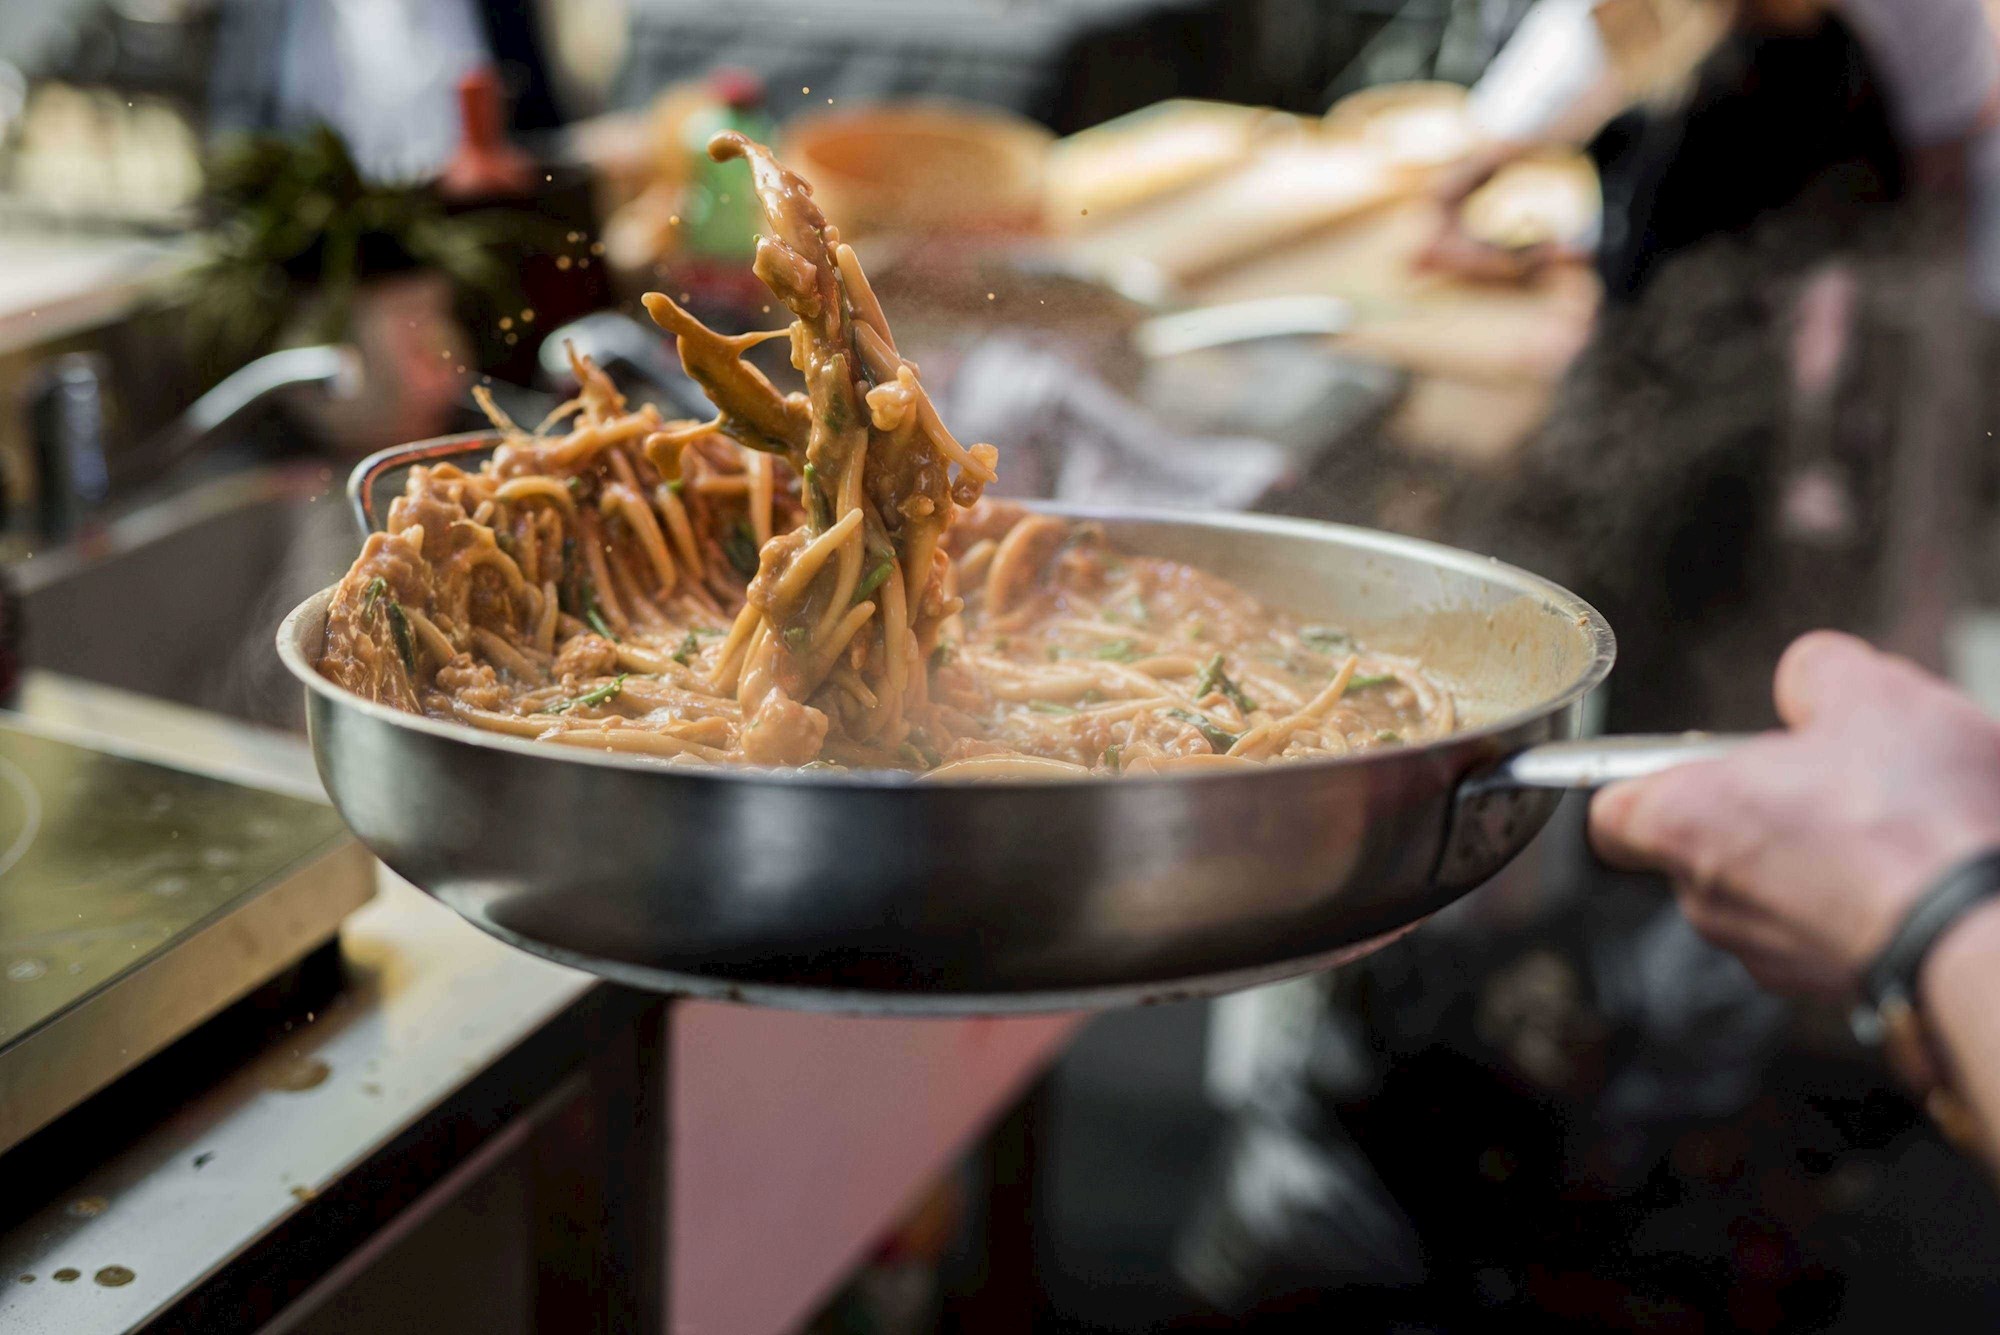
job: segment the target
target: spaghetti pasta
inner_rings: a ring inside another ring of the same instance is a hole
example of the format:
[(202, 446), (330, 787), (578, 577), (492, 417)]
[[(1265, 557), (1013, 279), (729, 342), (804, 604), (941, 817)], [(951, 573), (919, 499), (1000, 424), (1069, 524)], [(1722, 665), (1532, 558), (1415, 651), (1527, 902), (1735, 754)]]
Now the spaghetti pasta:
[(497, 416), (503, 442), (476, 472), (445, 464), (412, 469), (403, 494), (332, 597), (321, 673), (370, 699), (510, 735), (659, 757), (663, 763), (898, 767), (971, 780), (1235, 767), (1436, 737), (1456, 726), (1451, 697), (1416, 664), (1362, 652), (1337, 631), (1301, 625), (1214, 576), (1170, 560), (1119, 553), (1097, 527), (980, 499), (997, 452), (952, 437), (896, 343), (858, 260), (814, 206), (806, 184), (741, 135), (721, 135), (710, 152), (747, 159), (772, 233), (759, 241), (755, 270), (793, 314), (789, 344), (806, 390), (784, 394), (742, 356), (772, 334), (720, 335), (659, 293), (645, 303), (718, 409), (710, 422), (667, 422), (650, 406), (632, 408), (598, 367), (571, 354), (580, 392), (530, 433)]

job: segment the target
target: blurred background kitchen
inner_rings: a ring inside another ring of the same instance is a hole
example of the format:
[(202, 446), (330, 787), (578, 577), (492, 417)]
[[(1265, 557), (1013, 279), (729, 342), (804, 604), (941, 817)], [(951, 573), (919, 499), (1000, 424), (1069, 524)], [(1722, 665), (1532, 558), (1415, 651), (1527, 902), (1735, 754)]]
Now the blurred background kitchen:
[[(2000, 525), (1995, 525), (1991, 314), (2000, 307), (2000, 58), (1975, 0), (485, 0), (39, 0), (0, 7), (0, 686), (21, 717), (146, 748), (295, 764), (301, 706), (269, 649), (278, 617), (345, 568), (359, 542), (339, 494), (350, 464), (383, 445), (481, 426), (474, 386), (526, 421), (566, 396), (568, 342), (677, 415), (706, 414), (636, 298), (662, 288), (723, 327), (778, 324), (747, 266), (757, 215), (742, 169), (700, 151), (725, 126), (774, 140), (867, 263), (899, 335), (959, 436), (998, 444), (1007, 494), (1278, 511), (1418, 533), (1522, 562), (1597, 600), (1621, 631), (1621, 673), (1597, 714), (1615, 728), (1758, 727), (1777, 649), (1807, 626), (1833, 623), (1886, 639), (2000, 702)], [(1529, 859), (1392, 949), (1330, 977), (1071, 1024), (836, 1022), (603, 997), (586, 979), (504, 954), (403, 887), (385, 886), (327, 949), (323, 1005), (364, 1029), (393, 1007), (363, 943), (403, 942), (412, 969), (478, 966), (494, 996), (548, 995), (395, 1110), (370, 1095), (334, 1118), (379, 1148), (326, 1161), (202, 1244), (67, 1291), (47, 1239), (129, 1209), (86, 1180), (160, 1190), (174, 1108), (253, 1134), (217, 1082), (236, 1064), (290, 1060), (322, 1008), (264, 998), (245, 1034), (157, 1036), (231, 1054), (178, 1083), (119, 1066), (120, 1113), (81, 1092), (0, 1144), (0, 1261), (1, 1328), (83, 1330), (90, 1286), (121, 1294), (103, 1329), (200, 1317), (200, 1329), (671, 1329), (694, 1332), (1261, 1329), (1340, 1318), (1353, 1330), (1873, 1331), (1920, 1310), (1932, 1330), (1991, 1329), (2000, 1315), (2000, 1214), (1988, 1183), (1941, 1142), (1839, 1015), (1781, 1006), (1693, 936), (1654, 886), (1593, 867), (1568, 807)], [(461, 1102), (561, 1019), (569, 1048), (469, 1124)], [(664, 1146), (622, 1161), (600, 1144), (605, 1118), (639, 1108)], [(47, 972), (0, 911), (0, 992)], [(479, 992), (446, 978), (425, 995), (441, 1035)], [(621, 1172), (663, 1175), (635, 1204), (590, 1196)], [(44, 1017), (0, 1006), (0, 1064)]]

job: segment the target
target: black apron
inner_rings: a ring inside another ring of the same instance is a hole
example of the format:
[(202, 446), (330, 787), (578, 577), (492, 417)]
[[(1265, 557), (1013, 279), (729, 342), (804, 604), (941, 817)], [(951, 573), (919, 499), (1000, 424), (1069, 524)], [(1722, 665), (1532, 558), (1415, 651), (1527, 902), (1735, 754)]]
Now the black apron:
[(1705, 238), (1746, 228), (1758, 218), (1817, 189), (1847, 202), (1872, 203), (1901, 198), (1905, 172), (1879, 86), (1850, 28), (1830, 13), (1812, 33), (1732, 33), (1704, 63), (1684, 104), (1672, 110), (1631, 112), (1615, 120), (1590, 147), (1604, 184), (1605, 226), (1598, 264), (1610, 301), (1629, 301), (1646, 285), (1663, 259)]

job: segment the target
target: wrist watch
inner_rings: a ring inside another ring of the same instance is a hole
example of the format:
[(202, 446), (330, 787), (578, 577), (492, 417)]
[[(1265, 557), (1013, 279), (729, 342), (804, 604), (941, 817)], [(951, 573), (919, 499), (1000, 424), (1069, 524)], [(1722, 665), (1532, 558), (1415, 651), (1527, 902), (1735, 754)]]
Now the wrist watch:
[(1864, 1001), (1852, 1014), (1852, 1028), (1861, 1042), (1880, 1047), (1892, 1068), (1921, 1098), (1928, 1113), (1953, 1144), (1992, 1163), (2000, 1163), (1977, 1121), (1953, 1087), (1950, 1070), (1924, 1023), (1918, 1007), (1920, 971), (1936, 943), (1968, 914), (2000, 893), (2000, 848), (1962, 861), (1940, 876), (1912, 905), (1889, 940), (1864, 970), (1859, 983)]

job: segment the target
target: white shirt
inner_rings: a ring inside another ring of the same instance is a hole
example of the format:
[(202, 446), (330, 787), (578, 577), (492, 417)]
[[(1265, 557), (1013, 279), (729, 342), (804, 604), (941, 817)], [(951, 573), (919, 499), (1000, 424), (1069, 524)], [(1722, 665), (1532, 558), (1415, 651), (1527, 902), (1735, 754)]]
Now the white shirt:
[(290, 125), (323, 121), (341, 132), (363, 173), (378, 180), (419, 179), (437, 173), (450, 159), (462, 137), (456, 84), (468, 70), (490, 59), (472, 0), (291, 0), (280, 58), (278, 96), (282, 120)]
[[(1984, 310), (2000, 315), (2000, 130), (1979, 128), (1980, 115), (2000, 80), (2000, 48), (1982, 0), (1833, 0), (1834, 8), (1850, 26), (1877, 73), (1893, 128), (1905, 149), (1919, 149), (1969, 137), (1971, 228), (1969, 248), (1974, 290)], [(1596, 0), (1539, 0), (1471, 92), (1468, 107), (1477, 127), (1494, 138), (1527, 139), (1541, 133), (1606, 70), (1609, 54), (1592, 14)]]

